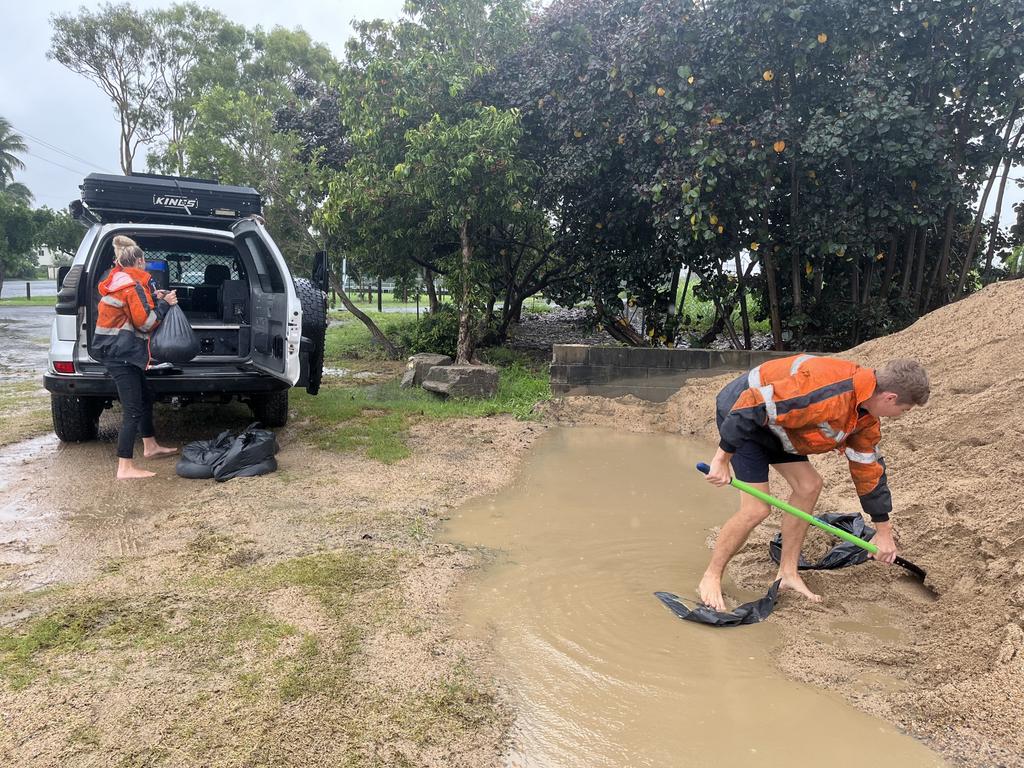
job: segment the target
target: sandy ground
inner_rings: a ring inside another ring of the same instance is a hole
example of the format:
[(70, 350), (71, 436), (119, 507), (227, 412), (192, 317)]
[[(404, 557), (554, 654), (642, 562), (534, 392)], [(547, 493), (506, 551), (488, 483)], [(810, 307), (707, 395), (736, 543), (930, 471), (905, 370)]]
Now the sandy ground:
[[(868, 342), (840, 356), (875, 367), (894, 357), (914, 357), (927, 367), (933, 386), (930, 402), (899, 420), (883, 422), (883, 443), (895, 508), (893, 519), (904, 555), (925, 568), (939, 599), (931, 599), (897, 569), (871, 564), (859, 568), (807, 576), (809, 585), (827, 595), (820, 607), (789, 598), (770, 619), (784, 628), (786, 643), (779, 663), (792, 676), (839, 692), (860, 708), (894, 722), (963, 766), (1024, 766), (1024, 507), (1020, 494), (1024, 472), (1024, 427), (1017, 414), (1024, 395), (1024, 280), (992, 285), (975, 296), (932, 313), (901, 333)], [(718, 441), (713, 418), (715, 393), (736, 374), (694, 381), (665, 404), (652, 405), (633, 399), (570, 398), (553, 404), (549, 414), (557, 423), (607, 425), (639, 431), (670, 431)], [(871, 604), (886, 606), (901, 639), (866, 639), (857, 644), (831, 642), (826, 627), (847, 612), (861, 611)], [(860, 511), (845, 460), (828, 454), (812, 459), (827, 483), (818, 511)], [(765, 555), (772, 525), (757, 530), (732, 565), (733, 576), (741, 586), (762, 590), (775, 571)], [(884, 671), (888, 683), (872, 683), (871, 671)], [(782, 493), (786, 485), (777, 475), (772, 481)]]
[[(520, 457), (545, 427), (504, 417), (423, 423), (410, 430), (412, 456), (389, 467), (355, 454), (332, 454), (302, 445), (291, 428), (281, 432), (280, 471), (271, 475), (222, 483), (178, 480), (170, 460), (143, 462), (161, 475), (150, 482), (114, 483), (113, 427), (108, 413), (101, 442), (43, 449), (13, 467), (17, 475), (0, 494), (0, 506), (9, 513), (32, 503), (37, 528), (2, 542), (5, 554), (19, 550), (0, 570), (0, 653), (5, 681), (0, 687), (0, 765), (33, 766), (160, 765), (173, 766), (479, 766), (493, 764), (511, 719), (490, 683), (474, 674), (484, 649), (452, 634), (451, 597), (457, 582), (479, 562), (477, 553), (432, 541), (432, 531), (450, 509), (475, 494), (491, 492), (511, 480)], [(244, 426), (245, 413), (222, 417), (209, 412), (204, 426), (166, 435), (171, 439), (194, 439), (219, 426)]]

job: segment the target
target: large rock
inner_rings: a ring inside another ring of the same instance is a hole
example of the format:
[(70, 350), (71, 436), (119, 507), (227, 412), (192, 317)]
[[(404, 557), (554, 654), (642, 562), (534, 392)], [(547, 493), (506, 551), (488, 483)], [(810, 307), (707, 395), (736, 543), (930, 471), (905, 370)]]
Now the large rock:
[(423, 389), (445, 396), (456, 397), (469, 397), (490, 398), (497, 393), (499, 375), (497, 368), (487, 365), (445, 365), (432, 367), (422, 383)]
[(401, 382), (401, 387), (406, 388), (422, 385), (430, 368), (437, 366), (448, 366), (453, 362), (452, 358), (446, 355), (427, 353), (418, 353), (409, 358), (406, 371)]

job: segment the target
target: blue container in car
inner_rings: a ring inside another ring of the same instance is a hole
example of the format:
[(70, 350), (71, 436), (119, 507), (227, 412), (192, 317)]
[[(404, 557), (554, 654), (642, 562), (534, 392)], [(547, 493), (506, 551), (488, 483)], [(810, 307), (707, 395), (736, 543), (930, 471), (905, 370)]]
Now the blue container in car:
[(168, 261), (158, 259), (156, 260), (147, 260), (146, 265), (146, 270), (151, 274), (151, 286), (153, 290), (168, 290), (169, 286), (169, 282)]

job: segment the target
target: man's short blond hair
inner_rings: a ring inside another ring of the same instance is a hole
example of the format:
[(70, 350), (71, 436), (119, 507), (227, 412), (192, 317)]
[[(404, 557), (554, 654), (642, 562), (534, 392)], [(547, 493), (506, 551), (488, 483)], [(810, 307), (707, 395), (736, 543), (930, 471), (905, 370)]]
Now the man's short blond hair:
[(897, 396), (897, 403), (902, 404), (924, 405), (928, 401), (930, 393), (930, 385), (926, 370), (914, 359), (895, 359), (890, 361), (882, 368), (876, 371), (877, 392), (894, 392)]

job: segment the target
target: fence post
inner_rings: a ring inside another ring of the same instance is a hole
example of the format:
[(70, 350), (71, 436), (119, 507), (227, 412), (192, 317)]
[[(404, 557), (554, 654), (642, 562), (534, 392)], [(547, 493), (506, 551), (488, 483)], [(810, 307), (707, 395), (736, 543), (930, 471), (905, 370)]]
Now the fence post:
[(377, 303), (378, 313), (382, 313), (382, 278), (378, 275), (377, 286)]
[(31, 301), (31, 284), (27, 281), (25, 285), (26, 287), (26, 298)]

